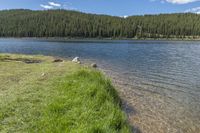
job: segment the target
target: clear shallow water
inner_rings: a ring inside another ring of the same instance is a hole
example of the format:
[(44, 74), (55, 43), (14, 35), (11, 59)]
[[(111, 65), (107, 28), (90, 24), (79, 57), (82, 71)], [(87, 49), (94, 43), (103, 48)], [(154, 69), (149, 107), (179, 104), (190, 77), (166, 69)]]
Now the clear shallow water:
[(124, 105), (129, 116), (130, 122), (134, 125), (134, 129), (138, 131), (151, 133), (169, 132), (180, 133), (178, 132), (199, 133), (200, 131), (200, 42), (162, 41), (80, 41), (60, 42), (43, 40), (17, 39), (0, 39), (0, 53), (11, 53), (34, 54), (39, 54), (63, 57), (71, 59), (76, 56), (79, 56), (85, 62), (96, 62), (105, 73), (112, 77), (114, 82), (119, 86), (122, 97), (128, 102)]

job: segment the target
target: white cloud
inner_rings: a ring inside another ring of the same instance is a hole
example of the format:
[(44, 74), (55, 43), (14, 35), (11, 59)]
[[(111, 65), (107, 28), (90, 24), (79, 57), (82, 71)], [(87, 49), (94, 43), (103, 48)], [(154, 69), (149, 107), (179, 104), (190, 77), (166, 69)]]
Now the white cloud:
[(77, 8), (73, 7), (71, 3), (67, 2), (66, 2), (63, 4), (63, 8), (69, 10), (79, 10)]
[(50, 1), (46, 4), (41, 4), (40, 6), (45, 9), (56, 9), (60, 8), (61, 9), (74, 10), (78, 10), (78, 9), (73, 7), (71, 3), (65, 2), (61, 4), (60, 3), (50, 2)]
[(166, 0), (167, 2), (175, 4), (187, 4), (188, 3), (200, 1), (200, 0)]
[(190, 12), (191, 13), (195, 13), (200, 14), (200, 7), (194, 7), (196, 8), (189, 9), (185, 11), (186, 13)]
[(169, 2), (167, 3), (178, 4), (186, 4), (194, 2), (200, 1), (200, 0), (150, 0), (151, 2), (160, 1), (162, 3)]
[(40, 4), (41, 7), (45, 9), (53, 9), (53, 6)]
[(53, 2), (48, 2), (50, 6), (61, 7), (61, 4)]
[(128, 15), (124, 15), (123, 18), (125, 18), (125, 19), (129, 17)]

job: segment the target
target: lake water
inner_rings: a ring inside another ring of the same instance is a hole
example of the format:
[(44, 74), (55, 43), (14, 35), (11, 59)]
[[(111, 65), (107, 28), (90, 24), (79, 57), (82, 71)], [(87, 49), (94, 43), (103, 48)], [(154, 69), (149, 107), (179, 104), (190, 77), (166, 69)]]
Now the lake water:
[(134, 130), (139, 132), (156, 133), (166, 132), (173, 133), (200, 133), (200, 42), (194, 41), (67, 41), (57, 41), (26, 39), (0, 39), (0, 53), (38, 54), (62, 57), (64, 58), (71, 59), (76, 56), (79, 56), (83, 62), (96, 62), (100, 68), (109, 76), (110, 76), (119, 88), (120, 94), (127, 103), (123, 105), (129, 117), (130, 122), (133, 126)]

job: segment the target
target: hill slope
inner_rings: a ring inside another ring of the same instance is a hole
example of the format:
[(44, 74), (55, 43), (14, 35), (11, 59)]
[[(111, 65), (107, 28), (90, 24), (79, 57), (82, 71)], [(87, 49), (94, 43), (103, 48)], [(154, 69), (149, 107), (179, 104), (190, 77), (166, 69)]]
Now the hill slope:
[(72, 37), (95, 38), (99, 37), (102, 38), (135, 38), (133, 37), (141, 38), (139, 37), (148, 38), (165, 38), (174, 37), (181, 38), (186, 36), (197, 37), (200, 35), (200, 15), (188, 13), (186, 14), (168, 14), (154, 15), (136, 16), (132, 16), (125, 19), (124, 18), (102, 15), (88, 14), (74, 11), (60, 10), (37, 11), (25, 10), (5, 10), (0, 12), (0, 37)]

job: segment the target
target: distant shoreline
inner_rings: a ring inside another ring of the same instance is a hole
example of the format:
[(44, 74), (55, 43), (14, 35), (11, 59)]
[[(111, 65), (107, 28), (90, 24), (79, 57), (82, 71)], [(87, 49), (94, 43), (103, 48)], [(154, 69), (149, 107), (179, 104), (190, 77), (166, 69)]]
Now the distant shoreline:
[(138, 41), (200, 41), (200, 38), (195, 39), (181, 38), (86, 38), (76, 37), (72, 38), (64, 37), (0, 37), (0, 39), (34, 39), (43, 40), (41, 39), (56, 41), (72, 41), (76, 40), (77, 41), (82, 40), (89, 41), (91, 40), (92, 42), (92, 40), (97, 41), (106, 40), (104, 41), (108, 40), (106, 41), (119, 40), (123, 40)]

